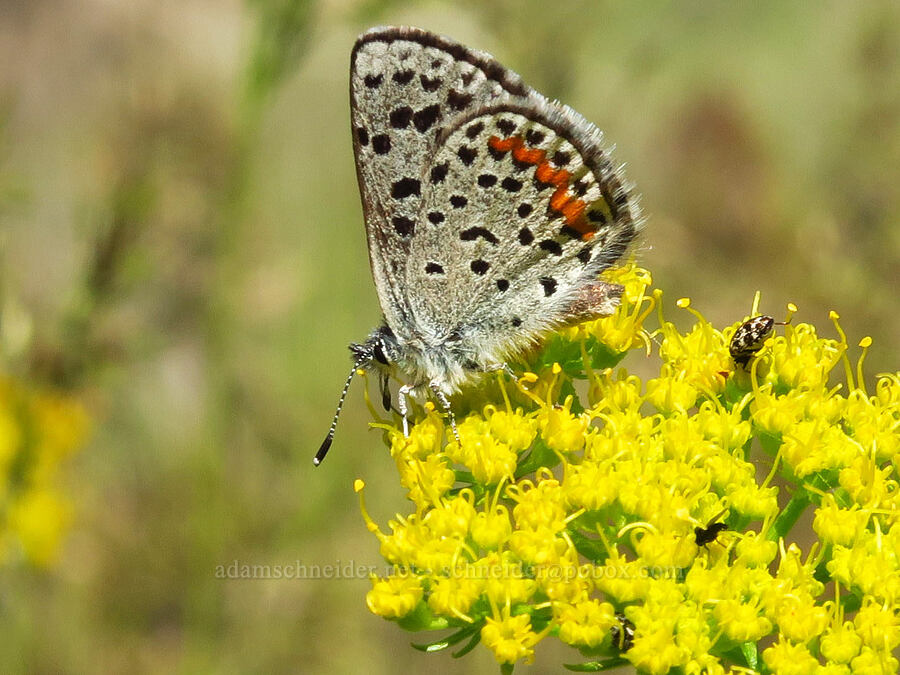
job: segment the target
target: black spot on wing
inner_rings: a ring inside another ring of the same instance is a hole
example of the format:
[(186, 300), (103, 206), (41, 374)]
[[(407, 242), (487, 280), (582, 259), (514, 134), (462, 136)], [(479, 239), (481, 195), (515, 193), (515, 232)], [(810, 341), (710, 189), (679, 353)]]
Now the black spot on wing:
[(432, 168), (430, 174), (430, 182), (433, 184), (441, 183), (445, 179), (449, 169), (449, 164), (445, 162)]
[(467, 146), (461, 146), (457, 152), (457, 155), (464, 165), (471, 166), (477, 156), (477, 149)]
[(391, 111), (389, 115), (389, 122), (392, 128), (398, 129), (402, 129), (408, 126), (413, 115), (413, 110), (408, 106), (402, 106)]
[(400, 216), (396, 216), (392, 218), (392, 224), (395, 230), (400, 236), (405, 238), (413, 235), (415, 227), (414, 221), (408, 218)]
[(418, 131), (424, 133), (436, 123), (441, 117), (440, 105), (434, 104), (415, 112), (412, 117), (413, 124)]
[(466, 137), (470, 139), (474, 139), (483, 131), (484, 127), (484, 122), (476, 122), (468, 126), (465, 133)]
[(592, 209), (587, 212), (587, 217), (590, 222), (595, 223), (602, 224), (606, 223), (606, 215), (601, 211), (597, 209)]
[(501, 161), (509, 152), (505, 150), (500, 150), (496, 148), (492, 145), (488, 144), (488, 152), (493, 159), (497, 161)]
[(386, 154), (390, 151), (391, 147), (390, 137), (385, 134), (379, 134), (372, 137), (372, 147), (376, 154), (382, 155)]
[(537, 129), (530, 129), (526, 132), (525, 139), (526, 143), (531, 146), (536, 146), (540, 144), (545, 138), (545, 134)]
[(522, 182), (511, 177), (507, 175), (501, 183), (501, 187), (507, 191), (512, 193), (517, 192), (524, 186)]
[(507, 118), (500, 118), (496, 123), (496, 127), (503, 133), (507, 136), (511, 136), (515, 130), (517, 125), (511, 120)]
[(558, 150), (553, 154), (552, 159), (553, 163), (558, 167), (563, 167), (567, 165), (571, 160), (571, 155), (567, 152), (560, 150)]
[(429, 92), (433, 92), (440, 88), (442, 81), (440, 78), (429, 78), (423, 74), (424, 75), (420, 75), (420, 82), (422, 87), (424, 91)]
[(420, 195), (420, 181), (416, 179), (406, 177), (397, 181), (392, 184), (392, 197), (396, 199), (403, 199), (415, 195)]
[(460, 239), (464, 241), (475, 241), (480, 237), (494, 245), (499, 245), (499, 240), (491, 231), (483, 227), (477, 226), (466, 229), (460, 232)]
[(520, 229), (518, 235), (518, 239), (521, 244), (526, 246), (531, 244), (534, 240), (534, 235), (528, 227), (524, 227)]
[(562, 249), (561, 245), (557, 242), (553, 240), (542, 240), (539, 244), (539, 248), (548, 252), (555, 255), (560, 256), (562, 255)]
[(462, 92), (455, 90), (450, 90), (447, 97), (447, 104), (453, 109), (458, 111), (463, 109), (469, 105), (473, 99), (473, 95), (468, 93)]
[(470, 264), (470, 268), (475, 274), (482, 275), (486, 274), (491, 265), (488, 262), (482, 259), (475, 259)]

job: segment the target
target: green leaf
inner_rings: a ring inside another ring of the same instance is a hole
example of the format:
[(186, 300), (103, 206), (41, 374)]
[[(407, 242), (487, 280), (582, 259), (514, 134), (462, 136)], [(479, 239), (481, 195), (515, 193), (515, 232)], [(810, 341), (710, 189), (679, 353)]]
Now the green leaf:
[(747, 666), (752, 669), (756, 670), (758, 666), (758, 651), (756, 643), (750, 642), (745, 642), (740, 645), (741, 652), (742, 652)]
[(451, 655), (455, 658), (459, 658), (467, 654), (479, 644), (481, 639), (480, 630), (477, 630), (471, 637), (468, 643)]
[(602, 342), (595, 339), (590, 341), (587, 347), (592, 359), (592, 368), (596, 370), (600, 370), (614, 367), (622, 361), (628, 352), (617, 352), (612, 350)]
[(794, 494), (789, 502), (786, 506), (775, 519), (767, 534), (767, 539), (777, 541), (789, 532), (810, 503), (810, 498), (808, 493), (801, 490)]
[(531, 473), (542, 467), (552, 468), (559, 464), (561, 460), (557, 454), (542, 441), (538, 439), (533, 446), (531, 452), (524, 461), (520, 463), (515, 472), (515, 478), (518, 479)]
[(480, 624), (466, 626), (448, 636), (430, 643), (421, 644), (411, 643), (412, 647), (417, 650), (428, 653), (440, 651), (458, 643), (467, 638), (472, 636), (473, 631), (480, 639)]
[(411, 632), (416, 632), (430, 630), (439, 630), (446, 629), (450, 627), (449, 621), (445, 618), (441, 617), (436, 617), (430, 610), (425, 602), (420, 601), (414, 610), (409, 614), (397, 620), (397, 624), (404, 629)]
[(601, 540), (589, 538), (579, 532), (568, 528), (569, 535), (578, 553), (586, 558), (594, 564), (602, 564), (608, 558), (608, 554)]

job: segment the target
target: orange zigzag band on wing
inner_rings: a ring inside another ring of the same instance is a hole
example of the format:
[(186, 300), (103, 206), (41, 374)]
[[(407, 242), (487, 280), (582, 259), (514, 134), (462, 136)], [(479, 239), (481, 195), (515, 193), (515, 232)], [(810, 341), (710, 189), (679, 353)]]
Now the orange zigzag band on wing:
[(590, 240), (598, 229), (583, 216), (588, 205), (569, 191), (569, 186), (572, 175), (568, 170), (555, 168), (547, 159), (545, 150), (527, 147), (524, 140), (519, 135), (502, 139), (492, 135), (488, 140), (489, 145), (498, 152), (511, 152), (514, 159), (520, 162), (536, 166), (535, 177), (539, 182), (556, 187), (549, 204), (550, 209), (562, 215), (568, 227), (576, 231), (584, 241)]

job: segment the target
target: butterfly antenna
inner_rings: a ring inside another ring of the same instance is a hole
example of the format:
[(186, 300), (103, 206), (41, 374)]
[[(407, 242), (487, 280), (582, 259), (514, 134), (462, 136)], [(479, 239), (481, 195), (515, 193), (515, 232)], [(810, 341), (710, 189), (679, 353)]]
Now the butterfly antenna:
[(323, 461), (332, 444), (337, 423), (340, 414), (350, 385), (357, 370), (361, 366), (365, 359), (359, 358), (354, 364), (348, 376), (344, 386), (329, 430), (313, 460), (314, 465), (317, 466)]

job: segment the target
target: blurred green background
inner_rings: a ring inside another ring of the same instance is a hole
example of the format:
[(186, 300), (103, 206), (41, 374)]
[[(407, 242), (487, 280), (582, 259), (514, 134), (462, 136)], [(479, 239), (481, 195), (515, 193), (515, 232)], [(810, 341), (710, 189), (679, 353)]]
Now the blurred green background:
[[(866, 334), (876, 339), (866, 364), (869, 374), (900, 367), (900, 5), (895, 2), (492, 2), (119, 0), (7, 1), (0, 4), (0, 205), (2, 370), (22, 381), (63, 389), (84, 402), (94, 422), (90, 441), (62, 472), (74, 509), (73, 525), (50, 569), (10, 563), (0, 570), (0, 672), (300, 672), (304, 673), (497, 672), (486, 649), (458, 661), (411, 651), (411, 636), (365, 609), (366, 579), (232, 580), (216, 578), (215, 567), (234, 563), (288, 565), (378, 564), (377, 545), (362, 523), (351, 481), (366, 478), (369, 509), (381, 524), (405, 505), (390, 459), (368, 424), (360, 383), (353, 387), (329, 460), (315, 471), (310, 460), (328, 426), (349, 362), (346, 344), (374, 327), (380, 316), (369, 272), (348, 126), (348, 62), (353, 39), (370, 25), (400, 23), (422, 26), (492, 53), (538, 90), (566, 101), (603, 129), (640, 193), (648, 224), (637, 258), (667, 295), (667, 312), (684, 295), (720, 328), (748, 314), (754, 291), (762, 290), (762, 310), (779, 316), (788, 300), (800, 306), (798, 317), (835, 336), (826, 312), (837, 309), (853, 345)], [(578, 661), (577, 653), (547, 642), (530, 673), (557, 672), (559, 663)], [(636, 353), (624, 365), (641, 369)]]

